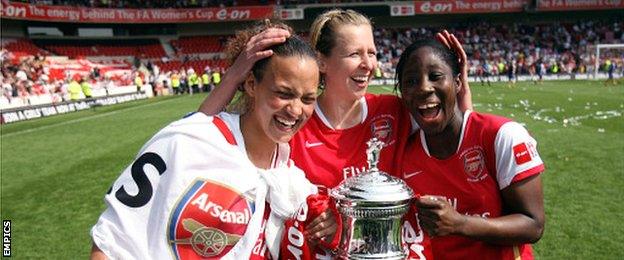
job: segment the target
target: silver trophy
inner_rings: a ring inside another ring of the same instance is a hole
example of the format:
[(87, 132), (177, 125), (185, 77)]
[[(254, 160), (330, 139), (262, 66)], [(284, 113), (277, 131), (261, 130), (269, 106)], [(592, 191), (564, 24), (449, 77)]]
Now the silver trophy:
[(339, 257), (345, 259), (405, 259), (407, 255), (401, 235), (402, 219), (408, 209), (414, 193), (403, 180), (391, 176), (381, 171), (377, 168), (380, 153), (384, 143), (374, 138), (368, 142), (367, 156), (369, 170), (361, 174), (346, 179), (337, 187), (330, 191), (330, 196), (335, 199), (343, 222), (342, 235), (338, 252)]

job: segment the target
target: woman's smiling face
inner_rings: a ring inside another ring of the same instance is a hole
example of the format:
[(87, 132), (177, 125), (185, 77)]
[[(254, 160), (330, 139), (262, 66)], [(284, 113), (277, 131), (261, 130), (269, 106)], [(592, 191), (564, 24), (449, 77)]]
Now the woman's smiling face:
[(401, 83), (399, 81), (402, 98), (416, 121), (426, 134), (437, 134), (443, 131), (447, 126), (456, 116), (456, 95), (459, 90), (459, 77), (454, 74), (449, 64), (435, 52), (433, 48), (428, 46), (422, 46), (412, 52), (408, 58), (403, 69)]
[(376, 49), (373, 38), (372, 29), (370, 25), (365, 24), (361, 25), (342, 25), (336, 31), (335, 45), (328, 56), (321, 55), (320, 59), (321, 63), (321, 71), (325, 76), (325, 82), (327, 89), (346, 98), (360, 98), (366, 93), (369, 81), (372, 78), (374, 69), (377, 65), (376, 53)]
[(270, 140), (283, 143), (288, 142), (310, 117), (313, 112), (316, 99), (319, 80), (319, 72), (317, 62), (311, 57), (305, 57), (297, 55), (288, 57), (274, 56), (270, 60), (262, 80), (258, 82), (254, 80), (245, 87), (252, 98), (253, 105), (250, 112), (250, 116), (258, 125)]

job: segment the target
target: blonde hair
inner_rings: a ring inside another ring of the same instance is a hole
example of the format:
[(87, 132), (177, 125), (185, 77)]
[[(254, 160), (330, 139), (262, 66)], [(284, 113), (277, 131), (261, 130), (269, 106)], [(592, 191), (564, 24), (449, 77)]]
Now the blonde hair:
[(310, 30), (310, 42), (314, 49), (325, 56), (329, 56), (333, 48), (336, 44), (335, 40), (336, 36), (336, 32), (342, 25), (369, 25), (372, 29), (372, 24), (369, 18), (360, 13), (350, 9), (345, 10), (339, 9), (333, 9), (320, 14), (314, 21)]

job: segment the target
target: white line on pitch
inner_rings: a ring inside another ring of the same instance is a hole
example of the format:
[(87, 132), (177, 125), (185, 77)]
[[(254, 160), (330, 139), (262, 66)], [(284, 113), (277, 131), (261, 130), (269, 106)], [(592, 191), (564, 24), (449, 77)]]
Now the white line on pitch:
[(178, 100), (174, 98), (171, 99), (142, 105), (125, 109), (122, 109), (101, 114), (85, 117), (53, 124), (24, 130), (3, 135), (2, 136), (3, 138), (6, 137), (17, 135), (34, 132), (36, 131), (43, 130), (55, 127), (60, 126), (71, 124), (88, 120), (95, 119), (112, 115), (116, 114), (121, 112), (130, 111), (141, 108), (155, 105), (176, 100)]

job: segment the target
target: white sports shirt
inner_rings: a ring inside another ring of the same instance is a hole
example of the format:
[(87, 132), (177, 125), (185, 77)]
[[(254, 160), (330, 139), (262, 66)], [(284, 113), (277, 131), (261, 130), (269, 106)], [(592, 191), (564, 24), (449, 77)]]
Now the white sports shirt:
[(132, 165), (125, 169), (105, 196), (107, 208), (91, 231), (94, 243), (111, 259), (186, 259), (213, 258), (236, 259), (258, 259), (277, 256), (284, 219), (295, 211), (308, 195), (316, 192), (315, 186), (309, 183), (302, 172), (289, 159), (289, 148), (287, 144), (277, 144), (272, 170), (258, 170), (247, 157), (238, 115), (222, 113), (215, 117), (196, 113), (188, 117), (172, 123), (160, 131), (143, 146)]

